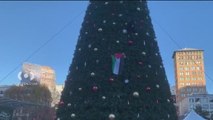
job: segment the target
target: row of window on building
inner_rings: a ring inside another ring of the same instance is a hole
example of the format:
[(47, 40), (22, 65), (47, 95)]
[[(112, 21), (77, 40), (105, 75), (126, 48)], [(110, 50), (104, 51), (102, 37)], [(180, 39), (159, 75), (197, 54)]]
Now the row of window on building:
[[(212, 109), (209, 111), (212, 111), (213, 109), (213, 104), (203, 104), (201, 105), (202, 109), (207, 110)], [(197, 108), (195, 107), (199, 105), (196, 104), (190, 104), (190, 109), (192, 109)]]
[(180, 83), (178, 84), (182, 87), (187, 86), (191, 86), (189, 85), (194, 86), (203, 86), (203, 84), (201, 83), (191, 83), (187, 82), (189, 83)]
[(180, 71), (185, 70), (185, 71), (188, 70), (202, 70), (202, 67), (198, 66), (197, 67), (193, 66), (191, 67), (179, 67), (179, 69)]
[(196, 51), (198, 52), (190, 51), (187, 52), (185, 51), (181, 52), (177, 52), (176, 54), (181, 55), (202, 55), (202, 51)]
[[(192, 93), (194, 92), (191, 93), (181, 93), (180, 96), (183, 97), (189, 97), (193, 95)], [(195, 92), (200, 94), (202, 93), (205, 93), (205, 89), (203, 88), (199, 88), (199, 92)]]
[(191, 80), (203, 80), (203, 78), (201, 77), (181, 77), (178, 79), (182, 81), (186, 80), (190, 81)]
[(190, 75), (202, 75), (204, 73), (202, 72), (193, 71), (191, 72), (180, 72), (179, 75), (182, 76), (187, 75), (185, 76)]
[(201, 64), (201, 61), (184, 61), (186, 60), (179, 62), (179, 65), (196, 65)]
[(203, 98), (197, 97), (199, 98), (189, 98), (189, 102), (192, 103), (196, 102), (209, 103), (213, 103), (213, 98), (209, 98), (205, 97)]
[(201, 55), (195, 56), (194, 55), (190, 56), (186, 55), (188, 56), (178, 56), (178, 59), (181, 60), (196, 60), (203, 59), (203, 58)]
[(202, 92), (200, 93), (205, 92), (205, 89), (203, 88), (181, 88), (181, 92), (191, 92), (195, 93), (199, 92), (197, 93)]

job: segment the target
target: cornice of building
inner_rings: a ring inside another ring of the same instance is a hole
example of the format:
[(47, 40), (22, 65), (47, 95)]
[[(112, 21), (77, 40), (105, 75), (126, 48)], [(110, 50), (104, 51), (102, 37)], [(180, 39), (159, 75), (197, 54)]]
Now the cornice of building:
[(180, 49), (173, 52), (172, 58), (174, 58), (175, 54), (178, 52), (185, 52), (188, 51), (186, 52), (191, 51), (205, 51), (201, 49), (189, 48), (182, 48), (184, 49)]

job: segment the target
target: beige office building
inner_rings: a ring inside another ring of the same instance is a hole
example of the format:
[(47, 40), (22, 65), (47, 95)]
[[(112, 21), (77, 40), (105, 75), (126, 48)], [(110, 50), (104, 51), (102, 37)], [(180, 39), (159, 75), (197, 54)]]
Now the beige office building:
[(187, 48), (186, 48), (184, 49), (183, 49), (175, 51), (173, 55), (175, 72), (176, 88), (176, 99), (177, 103), (181, 102), (183, 99), (194, 94), (206, 94), (206, 85), (204, 69), (204, 65), (203, 50)]

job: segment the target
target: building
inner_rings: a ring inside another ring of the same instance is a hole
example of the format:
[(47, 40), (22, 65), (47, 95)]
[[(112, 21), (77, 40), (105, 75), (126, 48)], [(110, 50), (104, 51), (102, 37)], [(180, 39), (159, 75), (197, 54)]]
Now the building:
[(22, 72), (21, 79), (21, 84), (26, 84), (37, 83), (43, 85), (44, 85), (49, 88), (50, 91), (54, 91), (55, 89), (55, 73), (53, 69), (47, 66), (42, 66), (34, 64), (28, 63), (24, 63), (22, 67), (22, 69), (21, 74)]
[(19, 76), (18, 76), (20, 80), (21, 78), (21, 83), (20, 83), (21, 85), (30, 84), (37, 84), (44, 85), (50, 90), (52, 97), (53, 100), (52, 105), (53, 107), (56, 104), (55, 99), (56, 95), (57, 96), (55, 80), (55, 72), (52, 68), (47, 66), (43, 66), (35, 64), (28, 63), (24, 63), (22, 67), (22, 71), (20, 72)]
[(206, 83), (205, 78), (204, 67), (203, 50), (189, 48), (185, 48), (185, 49), (178, 50), (174, 52), (173, 56), (174, 62), (175, 73), (176, 91), (176, 99), (177, 103), (178, 103), (185, 98), (193, 94), (206, 94)]
[(4, 85), (0, 86), (0, 97), (3, 97), (4, 96), (4, 92), (12, 86), (9, 85)]
[(201, 106), (202, 108), (202, 110), (209, 111), (209, 112), (213, 112), (213, 94), (195, 94), (190, 96), (189, 96), (185, 98), (184, 98), (179, 106), (180, 110), (179, 108), (180, 112), (180, 116), (184, 116), (185, 115), (192, 110), (196, 108), (196, 106)]

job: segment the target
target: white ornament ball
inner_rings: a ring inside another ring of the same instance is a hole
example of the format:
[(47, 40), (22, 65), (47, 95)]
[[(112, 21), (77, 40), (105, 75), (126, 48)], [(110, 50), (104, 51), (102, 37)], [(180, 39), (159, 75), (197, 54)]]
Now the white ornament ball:
[(92, 71), (91, 76), (95, 76), (95, 73), (93, 72)]
[(146, 52), (142, 52), (143, 55), (146, 55)]
[(159, 88), (160, 87), (157, 83), (156, 87)]
[(67, 105), (68, 107), (71, 106), (71, 103), (68, 103)]
[(129, 80), (127, 78), (124, 82), (127, 84), (128, 82), (129, 84)]
[(85, 32), (85, 34), (88, 34), (88, 32)]
[(109, 4), (107, 3), (109, 2), (105, 2), (105, 5)]
[(135, 33), (136, 37), (138, 34), (139, 33)]
[(167, 102), (170, 102), (169, 98), (168, 100), (167, 98)]
[(120, 17), (124, 15), (120, 14), (118, 16)]
[(110, 114), (109, 117), (110, 120), (114, 120), (115, 119), (115, 115), (114, 114)]
[(137, 10), (140, 11), (141, 10), (138, 6)]
[(82, 89), (82, 88), (78, 88), (80, 92)]
[(117, 40), (116, 43), (119, 43), (121, 41)]
[(151, 65), (148, 65), (149, 68), (151, 68)]
[(146, 34), (148, 37), (150, 35), (147, 31)]
[(114, 25), (117, 23), (113, 22), (113, 26)]
[(71, 115), (71, 118), (74, 118), (76, 116), (73, 112)]
[(103, 23), (106, 23), (106, 20), (103, 20)]
[(123, 33), (126, 34), (127, 32), (127, 30), (125, 29), (123, 29)]
[(94, 48), (94, 51), (97, 51), (98, 49), (99, 48)]
[(100, 32), (104, 29), (101, 28), (99, 28), (98, 31)]
[(139, 93), (137, 92), (133, 92), (133, 96), (135, 97), (139, 97)]
[(91, 48), (91, 44), (90, 45), (89, 43), (88, 48)]
[(60, 118), (57, 118), (57, 120), (60, 120)]
[(102, 99), (105, 100), (107, 98), (104, 96), (102, 96)]

